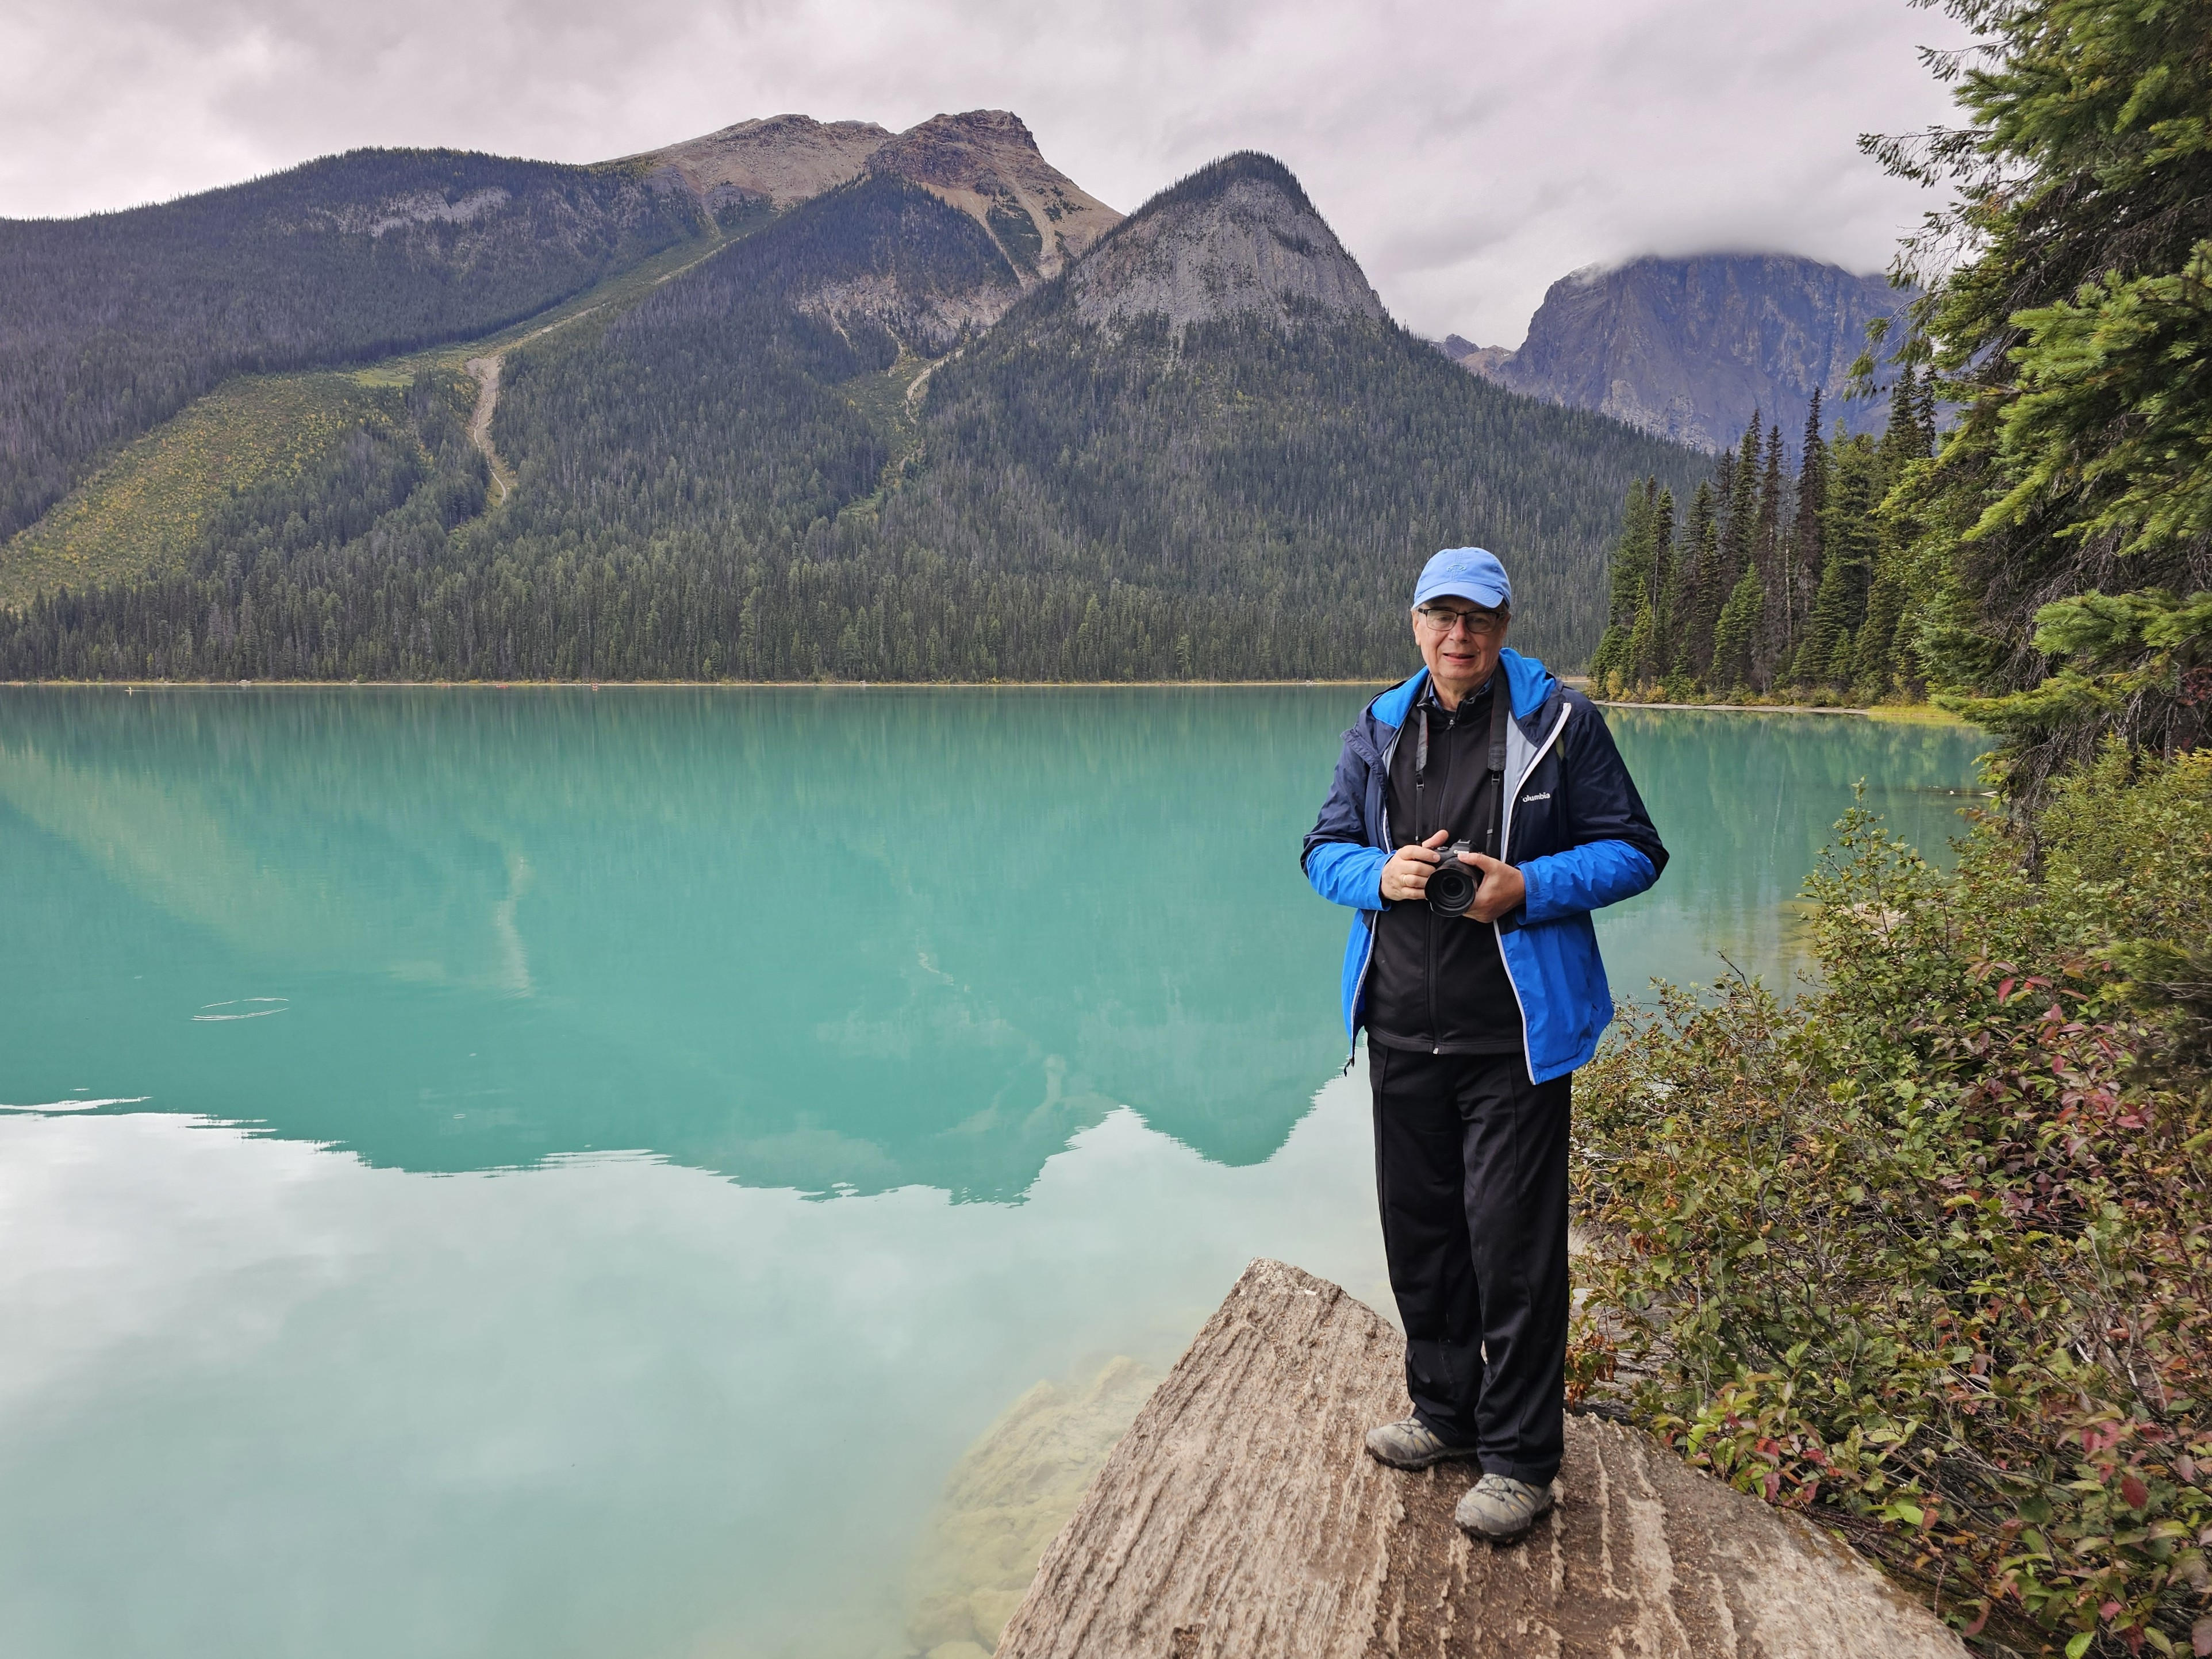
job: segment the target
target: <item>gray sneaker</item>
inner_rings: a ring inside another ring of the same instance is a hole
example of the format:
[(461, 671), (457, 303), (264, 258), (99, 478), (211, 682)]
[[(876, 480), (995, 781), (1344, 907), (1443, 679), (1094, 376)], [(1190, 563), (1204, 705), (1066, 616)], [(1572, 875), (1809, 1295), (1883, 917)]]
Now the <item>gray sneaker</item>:
[(1540, 1486), (1495, 1474), (1486, 1474), (1457, 1504), (1454, 1519), (1463, 1530), (1494, 1543), (1507, 1543), (1519, 1538), (1554, 1506), (1554, 1494), (1551, 1485)]
[(1366, 1449), (1379, 1462), (1402, 1469), (1421, 1469), (1448, 1460), (1470, 1458), (1478, 1454), (1474, 1446), (1452, 1446), (1443, 1441), (1417, 1417), (1409, 1417), (1371, 1429), (1365, 1437)]

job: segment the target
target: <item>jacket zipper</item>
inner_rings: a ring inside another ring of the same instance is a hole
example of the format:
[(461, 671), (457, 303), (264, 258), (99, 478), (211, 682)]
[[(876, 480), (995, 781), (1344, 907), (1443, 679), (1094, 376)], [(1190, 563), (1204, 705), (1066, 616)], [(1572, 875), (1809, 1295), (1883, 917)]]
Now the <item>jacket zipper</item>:
[[(1388, 774), (1403, 726), (1402, 721), (1382, 751), (1379, 760), (1383, 775), (1379, 816), (1381, 848), (1388, 854), (1390, 836), (1388, 800)], [(1375, 928), (1373, 921), (1366, 923), (1369, 937), (1359, 974), (1353, 988), (1352, 1005), (1356, 1020), (1367, 975), (1370, 970), (1375, 944)], [(1350, 1039), (1344, 1073), (1347, 1075), (1357, 1056), (1357, 1026), (1355, 1023)]]
[[(1512, 779), (1502, 806), (1499, 857), (1509, 861), (1512, 813), (1521, 783), (1531, 776), (1561, 733), (1571, 713), (1571, 705), (1563, 705), (1559, 718), (1516, 779)], [(1533, 1055), (1530, 1051), (1526, 1006), (1513, 975), (1510, 962), (1504, 950), (1502, 927), (1494, 921), (1492, 925), (1498, 944), (1501, 964), (1514, 994), (1522, 1028), (1524, 1065), (1534, 1086)]]
[[(1425, 914), (1426, 968), (1425, 979), (1432, 1054), (1441, 1054), (1441, 1030), (1436, 988), (1438, 968), (1438, 918), (1431, 908)], [(1429, 824), (1428, 834), (1444, 825), (1431, 823), (1425, 817), (1422, 809), (1425, 807), (1425, 774), (1417, 774), (1417, 803), (1414, 831), (1417, 841), (1424, 838), (1424, 823)], [(1447, 741), (1456, 723), (1456, 710), (1446, 726)], [(1447, 758), (1447, 775), (1440, 789), (1440, 800), (1449, 786), (1449, 762)]]

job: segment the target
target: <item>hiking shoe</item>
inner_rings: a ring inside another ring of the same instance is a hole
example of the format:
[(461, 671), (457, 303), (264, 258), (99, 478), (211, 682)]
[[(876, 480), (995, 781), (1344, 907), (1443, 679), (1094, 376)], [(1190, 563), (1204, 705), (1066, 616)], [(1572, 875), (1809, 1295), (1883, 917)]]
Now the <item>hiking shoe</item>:
[(1554, 1495), (1550, 1484), (1540, 1486), (1495, 1474), (1485, 1474), (1477, 1484), (1465, 1494), (1455, 1507), (1455, 1520), (1464, 1531), (1494, 1543), (1505, 1543), (1518, 1539), (1553, 1507)]
[(1371, 1429), (1365, 1437), (1366, 1449), (1379, 1462), (1402, 1469), (1421, 1469), (1448, 1460), (1474, 1457), (1477, 1454), (1474, 1446), (1452, 1446), (1443, 1441), (1417, 1417), (1409, 1417)]

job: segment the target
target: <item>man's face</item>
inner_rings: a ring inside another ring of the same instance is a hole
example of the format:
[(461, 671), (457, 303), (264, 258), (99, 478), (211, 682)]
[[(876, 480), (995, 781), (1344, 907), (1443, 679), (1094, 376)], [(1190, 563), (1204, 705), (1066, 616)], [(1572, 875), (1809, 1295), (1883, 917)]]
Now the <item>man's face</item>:
[(1510, 625), (1510, 613), (1485, 607), (1462, 597), (1445, 594), (1414, 608), (1412, 616), (1414, 635), (1426, 665), (1440, 692), (1455, 698), (1480, 688), (1494, 670)]

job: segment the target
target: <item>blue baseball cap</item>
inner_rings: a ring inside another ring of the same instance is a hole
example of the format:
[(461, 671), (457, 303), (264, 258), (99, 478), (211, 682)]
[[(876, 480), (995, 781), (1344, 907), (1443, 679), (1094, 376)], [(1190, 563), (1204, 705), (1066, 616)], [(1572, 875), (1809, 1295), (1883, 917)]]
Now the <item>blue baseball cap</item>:
[(1418, 607), (1441, 595), (1457, 596), (1490, 608), (1510, 610), (1511, 596), (1510, 580), (1502, 563), (1491, 553), (1477, 547), (1440, 550), (1425, 563), (1417, 584), (1413, 604)]

